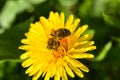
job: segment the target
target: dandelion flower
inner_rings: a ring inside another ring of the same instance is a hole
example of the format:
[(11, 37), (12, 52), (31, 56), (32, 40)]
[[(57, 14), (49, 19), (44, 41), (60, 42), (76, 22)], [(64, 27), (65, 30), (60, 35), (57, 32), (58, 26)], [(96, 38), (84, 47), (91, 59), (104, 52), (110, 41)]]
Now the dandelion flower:
[[(44, 80), (49, 80), (50, 78), (54, 78), (54, 80), (60, 80), (60, 79), (64, 80), (68, 80), (67, 75), (68, 75), (73, 78), (74, 76), (75, 78), (75, 74), (81, 78), (85, 77), (84, 76), (82, 72), (82, 71), (87, 72), (89, 72), (89, 70), (84, 64), (79, 61), (78, 60), (78, 59), (89, 58), (94, 58), (94, 55), (88, 53), (86, 52), (92, 50), (96, 49), (96, 46), (94, 46), (94, 41), (90, 41), (93, 35), (89, 34), (82, 35), (82, 34), (88, 27), (88, 25), (84, 25), (80, 27), (76, 30), (77, 26), (80, 21), (80, 19), (77, 19), (73, 21), (73, 15), (70, 15), (66, 21), (65, 22), (65, 18), (64, 13), (60, 13), (60, 16), (58, 12), (50, 12), (49, 18), (47, 19), (44, 17), (40, 17), (40, 21), (37, 22), (33, 24), (30, 24), (30, 28), (28, 32), (29, 33), (25, 33), (26, 39), (22, 39), (21, 42), (25, 45), (20, 46), (19, 49), (26, 50), (26, 52), (21, 55), (20, 58), (25, 61), (22, 64), (23, 67), (27, 69), (25, 73), (32, 77), (32, 80), (39, 80), (37, 79), (41, 76), (44, 77)], [(62, 34), (60, 35), (65, 36), (60, 38), (58, 35), (61, 33), (59, 32), (60, 30)], [(68, 33), (70, 34), (66, 36), (63, 35), (68, 34), (66, 31), (70, 32)], [(50, 39), (54, 40), (50, 42)], [(53, 33), (54, 33), (54, 35), (50, 35)]]

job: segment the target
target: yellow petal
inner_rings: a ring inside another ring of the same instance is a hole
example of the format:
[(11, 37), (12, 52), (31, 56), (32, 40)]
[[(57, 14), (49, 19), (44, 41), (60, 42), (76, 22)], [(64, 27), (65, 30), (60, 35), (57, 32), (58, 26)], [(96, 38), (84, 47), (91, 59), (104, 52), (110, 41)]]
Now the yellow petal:
[(41, 68), (43, 65), (43, 63), (39, 63), (37, 64), (32, 64), (34, 65), (34, 69), (31, 71), (29, 75), (31, 76), (38, 72)]
[(51, 24), (53, 23), (51, 23), (44, 17), (40, 17), (40, 21), (42, 25), (46, 31), (46, 35), (48, 35), (52, 32), (50, 31), (56, 27), (53, 25)]
[(45, 80), (49, 80), (50, 78), (50, 73), (48, 73), (50, 72), (46, 73), (46, 75), (44, 79)]
[(25, 44), (29, 44), (30, 41), (27, 39), (23, 39), (22, 38), (21, 43)]
[(55, 16), (54, 13), (51, 11), (49, 15), (49, 16), (48, 20), (53, 23), (55, 22), (55, 18), (54, 20)]
[(67, 64), (66, 62), (64, 65), (65, 69), (69, 76), (70, 75), (71, 77), (75, 77), (74, 74), (70, 68)]
[(70, 15), (68, 18), (67, 22), (66, 20), (65, 28), (70, 29), (71, 27), (71, 25), (73, 21), (73, 15)]
[(85, 52), (96, 49), (96, 46), (91, 46), (89, 47), (77, 49), (70, 49), (72, 50), (68, 52), (72, 53), (81, 53)]
[(63, 11), (60, 15), (60, 26), (63, 27), (64, 27), (64, 20), (65, 22), (64, 18), (65, 18)]
[(68, 80), (66, 72), (64, 68), (62, 68), (62, 80)]
[(73, 33), (77, 27), (77, 26), (80, 21), (80, 19), (76, 19), (73, 24), (72, 24), (70, 29), (71, 33)]
[(42, 15), (40, 18), (40, 23), (42, 24), (42, 28), (43, 26), (45, 30), (46, 29), (51, 28), (49, 27), (50, 25), (49, 21), (44, 17)]
[(20, 56), (20, 59), (25, 59), (29, 57), (30, 52), (27, 52), (23, 54)]
[(55, 29), (55, 30), (61, 27), (60, 24), (59, 14), (56, 12), (57, 13), (50, 12), (50, 14), (49, 19), (48, 19), (51, 24), (53, 25), (53, 29)]
[(85, 53), (73, 53), (72, 55), (68, 55), (71, 57), (76, 59), (89, 58), (94, 58), (94, 55), (93, 54)]
[(75, 73), (77, 75), (82, 78), (84, 77), (83, 73), (80, 71), (81, 70), (75, 67), (69, 63), (68, 64)]
[(55, 63), (50, 64), (50, 68), (49, 66), (50, 70), (49, 68), (50, 76), (51, 77), (53, 77), (56, 73), (56, 67)]
[(32, 78), (32, 80), (36, 80), (40, 77), (43, 72), (41, 69), (39, 72), (35, 74)]
[(32, 65), (24, 72), (27, 74), (31, 72), (34, 68), (34, 65)]
[(49, 66), (49, 59), (48, 61), (44, 61), (45, 64), (44, 65), (42, 70), (44, 70), (43, 75), (42, 73), (42, 77), (46, 75), (45, 74), (48, 72)]
[[(48, 62), (42, 60), (43, 63), (42, 64), (40, 67), (39, 71), (36, 72), (33, 77), (33, 80), (37, 80), (41, 75), (44, 76), (45, 74), (44, 73), (46, 73), (46, 71), (48, 64), (49, 60)], [(32, 71), (29, 75), (31, 76), (33, 74)], [(39, 62), (39, 64), (40, 64), (40, 63)], [(42, 74), (42, 73), (43, 73), (43, 74)]]
[[(47, 39), (44, 28), (39, 22), (36, 22), (35, 24), (32, 24), (30, 25), (32, 28), (30, 28), (30, 32), (37, 35), (36, 36), (38, 36), (38, 38), (42, 39), (47, 40)], [(48, 23), (47, 23), (48, 24)], [(34, 36), (35, 36), (35, 35)]]
[(26, 50), (32, 47), (29, 45), (23, 45), (18, 47), (20, 48), (18, 49)]
[(79, 37), (88, 27), (88, 25), (85, 25), (79, 28), (78, 29), (78, 30), (73, 33), (70, 37), (70, 40), (72, 41), (70, 41), (72, 45)]
[(87, 40), (92, 36), (94, 36), (90, 34), (86, 34), (84, 35), (76, 40), (78, 41), (76, 42), (81, 42)]
[(54, 18), (56, 21), (55, 25), (56, 23), (57, 27), (56, 25), (57, 29), (58, 29), (62, 27), (60, 24), (60, 20), (59, 13), (57, 12), (55, 12), (55, 17)]
[(89, 70), (86, 66), (77, 60), (76, 60), (72, 58), (66, 57), (66, 60), (69, 62), (67, 63), (73, 65), (73, 67), (77, 67), (78, 69), (78, 67), (82, 70), (86, 72), (90, 71)]
[(22, 64), (23, 67), (28, 67), (34, 63), (34, 60), (32, 59), (29, 59), (25, 60)]
[(80, 43), (76, 46), (74, 47), (77, 49), (89, 47), (93, 45), (94, 43), (94, 41), (89, 41), (91, 42), (87, 42), (82, 44)]
[(58, 70), (57, 68), (56, 74), (54, 78), (54, 80), (60, 80), (59, 68)]

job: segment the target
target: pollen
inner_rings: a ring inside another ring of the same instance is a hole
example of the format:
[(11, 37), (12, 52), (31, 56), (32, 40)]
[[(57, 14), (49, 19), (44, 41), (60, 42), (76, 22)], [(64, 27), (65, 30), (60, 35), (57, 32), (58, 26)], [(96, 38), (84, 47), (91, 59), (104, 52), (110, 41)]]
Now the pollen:
[(67, 55), (68, 47), (67, 39), (63, 39), (60, 41), (60, 45), (58, 49), (57, 50), (53, 50), (53, 54), (55, 58), (61, 58)]

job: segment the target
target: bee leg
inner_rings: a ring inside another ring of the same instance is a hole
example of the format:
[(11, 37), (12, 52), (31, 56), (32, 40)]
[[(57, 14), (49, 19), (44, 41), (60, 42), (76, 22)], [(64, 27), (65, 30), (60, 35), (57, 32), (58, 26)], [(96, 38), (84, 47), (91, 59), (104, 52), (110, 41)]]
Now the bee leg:
[(60, 42), (63, 43), (67, 43), (67, 39), (65, 38), (63, 39), (61, 39)]
[(68, 46), (67, 39), (65, 38), (60, 41), (63, 48), (67, 51), (68, 50)]

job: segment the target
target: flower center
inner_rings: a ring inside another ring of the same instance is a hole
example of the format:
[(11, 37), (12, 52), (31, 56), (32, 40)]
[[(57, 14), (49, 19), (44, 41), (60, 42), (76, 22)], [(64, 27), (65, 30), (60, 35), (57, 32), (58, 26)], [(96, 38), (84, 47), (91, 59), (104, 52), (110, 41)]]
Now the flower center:
[(65, 38), (61, 40), (60, 41), (60, 45), (56, 50), (52, 50), (54, 57), (56, 58), (65, 57), (63, 56), (67, 55), (68, 47), (68, 43), (66, 38)]
[(55, 30), (56, 29), (52, 29), (50, 35), (51, 36), (48, 40), (47, 47), (48, 49), (52, 50), (52, 51), (53, 54), (56, 58), (65, 56), (68, 50), (68, 44), (67, 37), (71, 35), (71, 33), (68, 29), (64, 28), (62, 28)]

